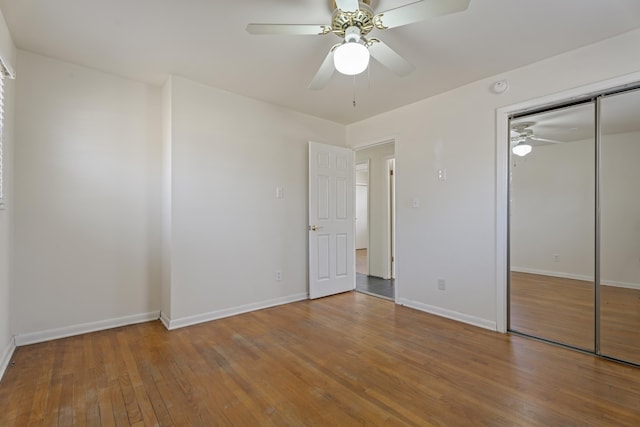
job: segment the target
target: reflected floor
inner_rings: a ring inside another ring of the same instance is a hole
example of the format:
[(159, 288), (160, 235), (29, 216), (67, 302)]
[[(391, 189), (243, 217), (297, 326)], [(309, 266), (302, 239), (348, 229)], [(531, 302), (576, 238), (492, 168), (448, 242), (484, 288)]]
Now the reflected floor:
[(360, 273), (356, 273), (356, 291), (391, 300), (394, 300), (395, 290), (395, 279), (390, 279), (386, 280), (378, 277), (370, 276)]
[[(591, 282), (525, 273), (512, 272), (510, 288), (510, 329), (519, 332), (588, 350), (594, 352), (594, 286)], [(640, 363), (640, 290), (608, 286), (601, 286), (601, 354), (635, 363)]]

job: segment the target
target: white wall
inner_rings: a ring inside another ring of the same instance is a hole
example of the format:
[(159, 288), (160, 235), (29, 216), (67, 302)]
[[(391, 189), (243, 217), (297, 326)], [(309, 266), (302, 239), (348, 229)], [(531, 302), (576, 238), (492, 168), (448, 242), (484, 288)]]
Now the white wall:
[(356, 218), (355, 237), (355, 241), (356, 249), (368, 249), (369, 243), (368, 216), (368, 185), (366, 184), (356, 183), (355, 194), (355, 203), (356, 207), (355, 214)]
[[(344, 146), (344, 126), (297, 113), (254, 100), (195, 83), (181, 78), (172, 77), (172, 186), (171, 325), (178, 326), (219, 317), (224, 314), (307, 297), (308, 140)], [(284, 199), (276, 199), (276, 186), (284, 187)], [(282, 270), (282, 281), (275, 281), (275, 270)]]
[(393, 141), (385, 144), (366, 148), (356, 151), (356, 163), (361, 163), (369, 161), (369, 246), (368, 254), (369, 262), (369, 274), (387, 279), (391, 277), (389, 258), (389, 181), (387, 161), (389, 157), (393, 157), (395, 149)]
[(142, 320), (160, 311), (160, 272), (161, 94), (158, 88), (19, 50), (17, 63), (15, 173), (15, 303), (11, 311), (16, 331), (22, 343), (78, 331), (77, 326), (101, 328), (120, 320)]
[[(497, 328), (497, 274), (505, 274), (496, 270), (496, 222), (499, 217), (496, 208), (496, 171), (496, 109), (585, 85), (639, 71), (640, 57), (636, 53), (640, 38), (640, 31), (635, 31), (497, 76), (476, 82), (352, 125), (347, 127), (347, 144), (356, 147), (394, 135), (396, 143), (396, 164), (399, 172), (396, 179), (397, 199), (397, 274), (399, 301), (405, 304), (490, 328)], [(503, 95), (495, 95), (489, 90), (495, 80), (509, 79), (511, 89)], [(448, 169), (447, 181), (437, 181), (437, 169)], [(446, 291), (438, 291), (437, 282), (439, 278), (446, 279)], [(422, 202), (419, 208), (412, 208), (411, 200), (415, 197)]]
[[(13, 165), (12, 159), (13, 155), (14, 113), (14, 80), (4, 79), (4, 114), (3, 139), (3, 184), (5, 204), (5, 210), (0, 209), (0, 379), (3, 374), (13, 350), (13, 344), (10, 313), (11, 307), (12, 270), (11, 266), (12, 254), (12, 236), (13, 202)], [(8, 66), (13, 67), (13, 57), (15, 49), (4, 20), (0, 11), (0, 55)]]

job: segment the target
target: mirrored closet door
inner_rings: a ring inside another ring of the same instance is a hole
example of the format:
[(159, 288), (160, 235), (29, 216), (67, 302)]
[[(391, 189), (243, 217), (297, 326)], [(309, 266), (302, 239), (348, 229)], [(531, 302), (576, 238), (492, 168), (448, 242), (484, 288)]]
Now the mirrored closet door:
[(510, 330), (589, 351), (594, 351), (595, 291), (594, 275), (595, 263), (594, 247), (595, 159), (595, 104), (588, 104), (564, 108), (511, 120), (510, 209)]
[(510, 118), (509, 246), (509, 331), (561, 344), (640, 366), (640, 188), (640, 90), (623, 88), (594, 96), (590, 99)]
[(640, 140), (640, 90), (603, 97), (600, 101), (600, 123), (601, 127), (600, 148), (600, 286), (600, 354), (640, 365)]

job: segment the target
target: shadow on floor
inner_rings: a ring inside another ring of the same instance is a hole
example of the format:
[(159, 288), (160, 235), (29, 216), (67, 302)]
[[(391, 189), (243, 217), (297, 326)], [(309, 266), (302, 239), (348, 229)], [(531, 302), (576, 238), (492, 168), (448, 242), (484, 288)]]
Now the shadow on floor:
[(395, 279), (390, 279), (386, 280), (378, 277), (370, 276), (360, 273), (356, 273), (356, 291), (391, 300), (394, 300), (395, 292)]

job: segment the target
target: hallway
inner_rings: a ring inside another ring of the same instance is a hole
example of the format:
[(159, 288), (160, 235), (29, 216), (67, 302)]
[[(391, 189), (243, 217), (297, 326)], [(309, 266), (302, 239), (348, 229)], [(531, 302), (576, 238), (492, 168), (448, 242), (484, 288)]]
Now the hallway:
[(356, 249), (356, 291), (382, 298), (391, 300), (395, 300), (395, 280), (393, 279), (386, 280), (375, 276), (368, 276), (367, 263), (367, 249)]

